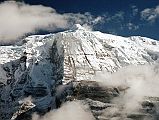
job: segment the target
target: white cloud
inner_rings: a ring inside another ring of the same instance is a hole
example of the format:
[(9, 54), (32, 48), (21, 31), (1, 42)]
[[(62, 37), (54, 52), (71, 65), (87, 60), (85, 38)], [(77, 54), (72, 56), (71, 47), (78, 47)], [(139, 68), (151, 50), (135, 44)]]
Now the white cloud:
[(132, 10), (132, 11), (133, 16), (136, 16), (137, 15), (139, 10), (138, 10), (137, 6), (133, 6), (135, 5), (131, 6)]
[(88, 106), (83, 105), (82, 103), (77, 101), (72, 101), (74, 102), (68, 102), (63, 105), (63, 106), (56, 110), (52, 111), (41, 117), (35, 114), (33, 116), (32, 120), (95, 120), (95, 119), (90, 111), (88, 111)]
[(41, 29), (55, 31), (53, 30), (57, 30), (57, 28), (63, 28), (63, 29), (67, 28), (76, 23), (79, 23), (85, 25), (90, 26), (90, 28), (96, 24), (100, 21), (102, 17), (95, 17), (89, 13), (82, 14), (78, 13), (77, 14), (73, 13), (67, 13), (63, 14), (57, 13), (55, 9), (48, 7), (47, 7), (40, 5), (29, 5), (24, 3), (12, 1), (8, 1), (0, 4), (0, 42), (3, 43), (9, 43), (14, 41), (28, 33), (36, 32), (37, 30)]
[(157, 6), (155, 7), (157, 8), (147, 8), (142, 11), (141, 12), (141, 18), (144, 20), (151, 22), (155, 22), (157, 19), (158, 17), (159, 19), (159, 5)]
[(50, 28), (54, 30), (54, 29), (59, 28), (67, 27), (67, 19), (62, 15), (57, 13), (54, 9), (47, 7), (46, 7), (39, 5), (29, 5), (22, 3), (11, 1), (7, 2), (5, 2), (1, 4), (0, 5), (0, 41), (7, 41), (14, 40), (30, 32), (35, 32), (35, 30), (40, 29), (46, 29)]
[(155, 65), (143, 65), (133, 66), (129, 66), (119, 69), (120, 70), (112, 74), (110, 73), (105, 72), (97, 74), (94, 79), (98, 80), (96, 81), (101, 81), (101, 86), (114, 86), (122, 89), (125, 90), (124, 94), (121, 93), (120, 96), (115, 98), (112, 102), (117, 103), (115, 104), (120, 104), (124, 105), (125, 111), (128, 112), (134, 111), (138, 110), (141, 106), (140, 105), (141, 101), (143, 101), (146, 96), (151, 96), (155, 97), (159, 96), (159, 88), (158, 90), (159, 83), (159, 79), (158, 81), (159, 75), (159, 68), (158, 64), (153, 64)]

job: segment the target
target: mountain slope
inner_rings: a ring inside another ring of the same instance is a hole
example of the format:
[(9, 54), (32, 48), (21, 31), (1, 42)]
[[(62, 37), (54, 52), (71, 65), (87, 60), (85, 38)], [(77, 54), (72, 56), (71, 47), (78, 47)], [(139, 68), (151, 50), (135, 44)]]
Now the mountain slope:
[(44, 35), (35, 35), (27, 37), (22, 41), (13, 46), (0, 46), (0, 60), (1, 68), (0, 79), (1, 83), (0, 92), (1, 96), (0, 97), (1, 103), (0, 107), (1, 113), (1, 119), (8, 120), (17, 110), (20, 105), (19, 101), (25, 102), (24, 98), (31, 96), (33, 97), (32, 101), (35, 105), (35, 109), (32, 111), (48, 111), (48, 109), (53, 109), (57, 107), (56, 101), (60, 94), (65, 94), (61, 92), (61, 88), (57, 89), (62, 83), (68, 85), (68, 87), (62, 87), (63, 92), (70, 87), (68, 83), (71, 81), (92, 80), (97, 73), (101, 71), (107, 71), (111, 73), (115, 72), (121, 68), (130, 65), (152, 64), (158, 62), (159, 52), (159, 42), (148, 38), (138, 36), (128, 37), (129, 38), (107, 34), (95, 31), (89, 31), (79, 25), (75, 25), (72, 29), (67, 31), (54, 34)]
[[(59, 35), (55, 35), (55, 37), (58, 36), (57, 40), (61, 39), (60, 40), (59, 42), (63, 41), (64, 49), (64, 59), (65, 57), (64, 64), (64, 70), (68, 75), (64, 76), (66, 80), (72, 78), (72, 79), (81, 80), (91, 80), (93, 76), (97, 71), (101, 71), (116, 72), (118, 69), (128, 65), (149, 64), (151, 64), (157, 61), (159, 53), (159, 42), (148, 38), (138, 36), (134, 37), (129, 37), (127, 38), (108, 34), (104, 34), (100, 32), (88, 31), (83, 28), (82, 28), (77, 25), (76, 28), (67, 32), (60, 33)], [(69, 71), (68, 73), (65, 71)]]

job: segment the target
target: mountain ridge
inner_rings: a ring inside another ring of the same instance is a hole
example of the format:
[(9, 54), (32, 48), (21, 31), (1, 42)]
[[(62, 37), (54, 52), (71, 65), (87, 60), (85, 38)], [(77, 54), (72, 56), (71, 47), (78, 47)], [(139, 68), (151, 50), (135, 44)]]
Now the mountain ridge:
[[(70, 83), (73, 81), (89, 81), (93, 80), (95, 75), (99, 72), (106, 71), (110, 73), (116, 72), (121, 68), (130, 65), (136, 65), (151, 64), (158, 63), (159, 53), (159, 42), (152, 39), (138, 36), (126, 37), (117, 36), (109, 34), (105, 34), (97, 31), (91, 31), (86, 29), (79, 25), (76, 25), (70, 30), (54, 34), (42, 35), (37, 35), (29, 36), (24, 39), (18, 43), (14, 46), (0, 46), (0, 67), (1, 71), (0, 76), (1, 79), (0, 96), (3, 108), (2, 110), (1, 120), (11, 118), (12, 114), (17, 111), (17, 105), (19, 101), (31, 95), (34, 99), (33, 102), (35, 106), (36, 111), (46, 111), (49, 109), (55, 109), (57, 106), (56, 102), (60, 95), (57, 93), (56, 89), (57, 87), (65, 84), (69, 86), (69, 87), (62, 87), (64, 92), (58, 91), (64, 96), (70, 94), (70, 90), (64, 90), (70, 88), (69, 82)], [(2, 117), (7, 116), (4, 118)]]

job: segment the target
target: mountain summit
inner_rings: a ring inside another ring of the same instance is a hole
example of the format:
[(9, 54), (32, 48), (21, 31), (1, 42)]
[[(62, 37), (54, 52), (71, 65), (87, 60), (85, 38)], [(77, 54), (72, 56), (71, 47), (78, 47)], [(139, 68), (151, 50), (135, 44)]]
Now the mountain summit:
[(18, 108), (17, 109), (18, 102), (27, 97), (30, 96), (34, 97), (33, 101), (36, 111), (46, 111), (49, 109), (53, 109), (57, 107), (56, 102), (60, 95), (57, 92), (56, 87), (64, 84), (68, 85), (67, 88), (70, 88), (69, 82), (74, 81), (85, 81), (92, 80), (94, 76), (98, 72), (106, 71), (110, 73), (116, 72), (121, 68), (130, 65), (135, 65), (152, 64), (158, 62), (159, 54), (159, 42), (155, 40), (149, 38), (137, 36), (128, 37), (124, 37), (108, 34), (102, 33), (98, 31), (91, 31), (87, 30), (77, 23), (72, 29), (67, 31), (61, 32), (55, 34), (41, 35), (35, 35), (26, 37), (22, 42), (21, 40), (22, 45), (6, 46), (0, 46), (0, 67), (1, 71), (0, 76), (1, 79), (0, 84), (0, 95), (1, 102), (0, 107), (2, 112), (0, 116), (2, 120), (6, 120), (11, 118), (12, 114), (16, 112)]
[(84, 27), (79, 24), (75, 24), (71, 29), (72, 30), (86, 30)]

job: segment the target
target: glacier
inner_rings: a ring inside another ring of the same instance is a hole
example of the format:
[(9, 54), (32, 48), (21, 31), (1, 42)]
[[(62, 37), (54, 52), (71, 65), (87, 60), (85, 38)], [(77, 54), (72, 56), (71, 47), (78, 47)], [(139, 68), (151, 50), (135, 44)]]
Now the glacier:
[(56, 102), (60, 94), (65, 94), (62, 96), (69, 96), (72, 82), (83, 81), (93, 81), (95, 75), (99, 72), (106, 71), (110, 73), (116, 72), (121, 68), (125, 67), (129, 65), (134, 65), (155, 64), (159, 62), (159, 41), (144, 37), (138, 36), (125, 37), (108, 34), (97, 31), (92, 31), (88, 30), (78, 24), (74, 26), (73, 25), (72, 29), (54, 34), (42, 35), (35, 35), (29, 36), (18, 42), (14, 45), (10, 46), (0, 46), (0, 102), (0, 112), (0, 119), (5, 120), (11, 119), (11, 118), (21, 104), (19, 102), (27, 97), (32, 96), (32, 100), (31, 100), (34, 104), (34, 109), (39, 112), (46, 111), (57, 108), (58, 106)]

